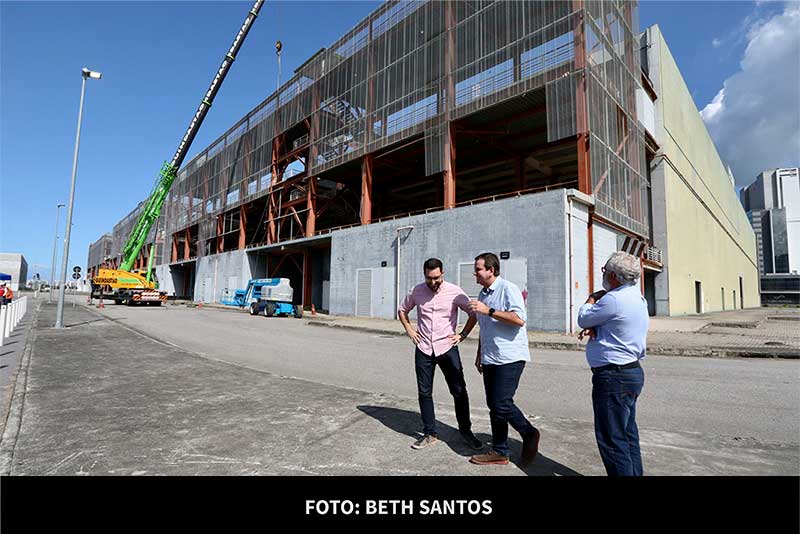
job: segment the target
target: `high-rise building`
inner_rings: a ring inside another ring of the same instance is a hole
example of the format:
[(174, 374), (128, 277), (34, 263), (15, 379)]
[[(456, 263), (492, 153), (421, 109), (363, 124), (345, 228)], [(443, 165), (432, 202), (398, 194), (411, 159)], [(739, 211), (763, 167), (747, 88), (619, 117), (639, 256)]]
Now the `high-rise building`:
[(800, 304), (800, 170), (796, 168), (779, 168), (762, 172), (756, 177), (755, 181), (741, 191), (741, 202), (753, 227), (757, 242), (759, 270), (761, 275), (761, 295), (763, 304)]
[(759, 269), (761, 274), (800, 273), (800, 173), (798, 168), (780, 168), (761, 172), (755, 181), (741, 191), (741, 200), (756, 234), (759, 259)]

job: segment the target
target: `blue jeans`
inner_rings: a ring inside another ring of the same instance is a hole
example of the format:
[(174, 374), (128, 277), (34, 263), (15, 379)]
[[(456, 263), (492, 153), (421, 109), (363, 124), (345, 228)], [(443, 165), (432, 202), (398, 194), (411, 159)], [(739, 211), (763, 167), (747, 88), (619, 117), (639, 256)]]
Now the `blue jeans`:
[(483, 376), (487, 402), (490, 412), (493, 450), (504, 456), (510, 456), (508, 444), (508, 429), (509, 423), (524, 438), (535, 431), (535, 429), (514, 403), (513, 398), (518, 386), (520, 378), (525, 366), (524, 360), (501, 365), (483, 365)]
[(644, 381), (644, 374), (641, 367), (622, 370), (600, 370), (593, 374), (592, 381), (593, 386), (592, 397), (594, 414), (595, 434), (600, 454), (608, 476), (643, 476), (643, 471), (638, 430), (635, 419), (637, 399), (643, 389)]
[(460, 431), (464, 433), (471, 431), (471, 425), (469, 409), (469, 401), (464, 377), (462, 364), (457, 346), (453, 346), (445, 354), (428, 356), (417, 348), (415, 352), (415, 366), (418, 389), (418, 395), (424, 434), (437, 435), (436, 429), (434, 405), (432, 400), (433, 382), (436, 366), (440, 367), (455, 403), (456, 417)]

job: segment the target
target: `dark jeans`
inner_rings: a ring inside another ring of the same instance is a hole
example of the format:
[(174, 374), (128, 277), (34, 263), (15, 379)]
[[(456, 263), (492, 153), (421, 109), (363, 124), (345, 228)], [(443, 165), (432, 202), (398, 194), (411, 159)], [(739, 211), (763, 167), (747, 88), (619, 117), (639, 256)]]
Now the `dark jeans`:
[(471, 425), (469, 407), (469, 402), (458, 346), (454, 346), (443, 355), (427, 356), (417, 348), (415, 352), (415, 363), (419, 402), (423, 425), (423, 433), (437, 436), (433, 399), (432, 401), (433, 382), (436, 366), (440, 367), (455, 402), (455, 410), (460, 432), (471, 432)]
[(601, 370), (593, 374), (592, 381), (593, 386), (592, 395), (596, 439), (602, 460), (609, 476), (643, 476), (643, 470), (639, 442), (638, 430), (635, 419), (637, 399), (643, 388), (644, 382), (644, 374), (641, 367), (622, 370)]
[(518, 386), (520, 378), (525, 366), (524, 360), (502, 365), (483, 365), (483, 376), (487, 402), (490, 412), (493, 449), (498, 453), (504, 456), (509, 456), (508, 437), (508, 425), (510, 424), (523, 438), (532, 433), (535, 429), (514, 403), (513, 398)]

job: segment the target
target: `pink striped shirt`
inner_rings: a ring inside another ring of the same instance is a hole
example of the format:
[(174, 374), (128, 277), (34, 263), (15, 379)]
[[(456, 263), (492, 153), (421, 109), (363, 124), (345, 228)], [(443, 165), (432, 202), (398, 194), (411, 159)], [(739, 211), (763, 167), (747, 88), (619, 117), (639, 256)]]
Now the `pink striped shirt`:
[(437, 292), (433, 292), (425, 282), (414, 287), (410, 294), (404, 300), (399, 310), (407, 314), (417, 306), (417, 331), (420, 336), (420, 341), (417, 347), (426, 355), (442, 355), (452, 347), (452, 343), (447, 337), (454, 334), (458, 321), (458, 308), (471, 315), (469, 308), (469, 298), (459, 286), (443, 281)]

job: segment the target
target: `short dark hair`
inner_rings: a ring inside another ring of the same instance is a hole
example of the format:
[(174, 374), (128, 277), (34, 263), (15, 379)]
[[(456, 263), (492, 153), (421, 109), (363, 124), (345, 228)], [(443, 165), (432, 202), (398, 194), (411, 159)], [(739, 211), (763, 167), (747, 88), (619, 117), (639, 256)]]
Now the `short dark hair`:
[(492, 253), (488, 252), (486, 253), (482, 253), (475, 257), (475, 261), (483, 260), (485, 269), (492, 269), (495, 276), (500, 276), (500, 263), (498, 257)]
[(441, 260), (437, 258), (431, 258), (426, 260), (423, 267), (425, 273), (426, 272), (437, 269), (437, 268), (443, 271), (443, 265)]

